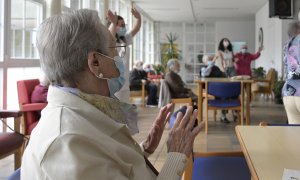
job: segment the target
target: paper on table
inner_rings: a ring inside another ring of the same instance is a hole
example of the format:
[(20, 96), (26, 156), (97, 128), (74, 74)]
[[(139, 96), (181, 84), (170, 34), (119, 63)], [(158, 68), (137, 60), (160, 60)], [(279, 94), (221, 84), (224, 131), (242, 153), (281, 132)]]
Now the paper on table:
[(300, 172), (299, 170), (285, 169), (284, 170), (282, 180), (300, 180)]

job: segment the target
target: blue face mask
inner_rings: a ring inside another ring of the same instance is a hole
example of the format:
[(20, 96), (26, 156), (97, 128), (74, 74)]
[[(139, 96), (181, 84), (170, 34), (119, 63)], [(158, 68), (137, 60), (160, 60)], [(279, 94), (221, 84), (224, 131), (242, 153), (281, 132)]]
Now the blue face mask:
[(121, 27), (118, 31), (117, 33), (118, 37), (124, 37), (126, 33), (127, 32), (126, 27)]
[(122, 58), (118, 56), (117, 55), (114, 59), (115, 64), (118, 69), (120, 74), (119, 77), (108, 79), (107, 79), (110, 95), (111, 97), (115, 97), (114, 94), (119, 91), (124, 86), (125, 82), (125, 77), (124, 72), (125, 74), (125, 67)]
[(116, 56), (115, 55), (114, 59), (110, 57), (100, 53), (99, 54), (114, 61), (115, 65), (117, 68), (119, 72), (119, 77), (113, 78), (109, 78), (103, 77), (103, 74), (101, 73), (98, 75), (96, 76), (100, 79), (104, 79), (107, 80), (109, 90), (110, 94), (111, 97), (115, 98), (114, 94), (119, 91), (123, 86), (125, 83), (125, 68), (122, 57)]

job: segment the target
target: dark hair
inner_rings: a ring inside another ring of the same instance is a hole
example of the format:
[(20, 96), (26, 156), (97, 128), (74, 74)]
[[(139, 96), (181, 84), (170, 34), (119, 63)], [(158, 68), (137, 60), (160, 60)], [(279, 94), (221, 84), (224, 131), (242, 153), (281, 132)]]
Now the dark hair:
[(223, 44), (224, 40), (228, 41), (229, 43), (228, 47), (226, 48), (230, 51), (233, 51), (233, 48), (231, 43), (229, 39), (228, 38), (224, 38), (222, 39), (221, 40), (219, 44), (218, 49), (218, 50), (225, 51), (225, 48)]

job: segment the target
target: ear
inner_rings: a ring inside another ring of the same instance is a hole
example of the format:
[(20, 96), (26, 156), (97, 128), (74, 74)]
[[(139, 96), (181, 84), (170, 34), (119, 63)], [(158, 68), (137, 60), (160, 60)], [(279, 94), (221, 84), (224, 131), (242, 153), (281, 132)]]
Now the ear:
[(88, 67), (91, 72), (96, 76), (100, 75), (99, 74), (100, 69), (99, 68), (100, 66), (99, 65), (100, 63), (96, 56), (96, 53), (94, 52), (89, 52), (88, 55)]

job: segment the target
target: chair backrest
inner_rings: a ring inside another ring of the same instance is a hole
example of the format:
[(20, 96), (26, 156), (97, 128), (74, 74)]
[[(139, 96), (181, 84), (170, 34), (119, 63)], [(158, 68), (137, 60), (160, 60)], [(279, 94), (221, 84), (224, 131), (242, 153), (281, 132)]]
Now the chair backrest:
[(32, 105), (31, 100), (31, 95), (35, 87), (35, 86), (39, 84), (39, 80), (37, 79), (30, 79), (26, 80), (23, 80), (17, 81), (17, 85), (18, 97), (19, 102), (20, 110), (23, 111), (24, 127), (23, 127), (25, 132), (22, 132), (27, 135), (31, 134), (32, 129), (34, 128), (37, 123), (39, 119), (39, 115), (38, 111), (40, 111), (48, 104), (46, 103), (34, 103), (34, 106), (29, 107), (29, 105)]
[(197, 152), (193, 154), (193, 160), (191, 155), (189, 158), (188, 163), (186, 170), (183, 175), (183, 180), (198, 179), (231, 179), (229, 180), (237, 179), (250, 180), (251, 176), (246, 160), (242, 152)]
[(273, 87), (275, 82), (276, 76), (276, 70), (273, 68), (272, 68), (268, 70), (266, 77), (266, 79), (270, 81), (270, 86), (269, 87), (271, 91)]
[(241, 92), (241, 82), (208, 82), (207, 85), (207, 93), (213, 96), (221, 98), (235, 98), (239, 96)]
[(20, 105), (31, 103), (31, 95), (35, 87), (35, 86), (39, 84), (39, 80), (37, 79), (30, 79), (28, 80), (23, 80), (17, 81), (17, 86), (19, 102)]
[(171, 96), (169, 88), (167, 82), (163, 79), (161, 79), (160, 84), (160, 89), (159, 98), (158, 107), (162, 107), (169, 103), (171, 100)]

